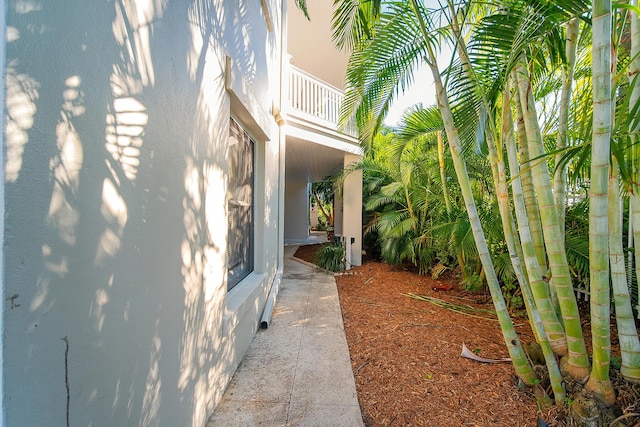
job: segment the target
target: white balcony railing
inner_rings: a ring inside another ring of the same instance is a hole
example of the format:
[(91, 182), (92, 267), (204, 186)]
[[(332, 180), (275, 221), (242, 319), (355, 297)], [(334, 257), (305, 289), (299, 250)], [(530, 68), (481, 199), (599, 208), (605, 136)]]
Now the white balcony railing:
[(347, 135), (357, 137), (356, 127), (350, 125), (343, 129), (339, 129), (340, 107), (345, 94), (340, 90), (293, 66), (289, 66), (289, 99), (291, 108), (320, 119), (327, 125)]

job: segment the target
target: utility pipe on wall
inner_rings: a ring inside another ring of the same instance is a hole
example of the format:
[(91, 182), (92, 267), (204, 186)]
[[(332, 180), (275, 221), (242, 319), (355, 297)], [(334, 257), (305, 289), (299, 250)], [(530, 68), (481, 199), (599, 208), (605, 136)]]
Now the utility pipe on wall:
[(260, 329), (266, 329), (269, 327), (273, 311), (276, 301), (279, 290), (279, 286), (281, 282), (282, 276), (282, 269), (279, 269), (272, 283), (270, 291), (264, 308), (262, 317), (260, 323)]
[(279, 127), (278, 168), (278, 238), (277, 261), (278, 265), (276, 274), (272, 282), (270, 289), (260, 322), (260, 329), (266, 329), (269, 327), (283, 273), (284, 259), (284, 192), (285, 182), (284, 178), (285, 168), (285, 164), (286, 136), (283, 127), (285, 122), (282, 116), (283, 105), (288, 97), (286, 90), (288, 90), (288, 78), (286, 75), (285, 58), (288, 61), (287, 55), (286, 28), (287, 0), (282, 0), (280, 15), (281, 20), (280, 31), (280, 77), (279, 104), (274, 110), (274, 117)]

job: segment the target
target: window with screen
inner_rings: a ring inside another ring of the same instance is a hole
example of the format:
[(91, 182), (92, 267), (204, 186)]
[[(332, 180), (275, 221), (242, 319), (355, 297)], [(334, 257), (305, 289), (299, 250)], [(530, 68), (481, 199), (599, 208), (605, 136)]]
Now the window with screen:
[(232, 119), (230, 126), (229, 152), (228, 213), (228, 292), (232, 289), (243, 279), (253, 271), (253, 257), (254, 227), (253, 209), (254, 171), (254, 157), (255, 143), (243, 129)]

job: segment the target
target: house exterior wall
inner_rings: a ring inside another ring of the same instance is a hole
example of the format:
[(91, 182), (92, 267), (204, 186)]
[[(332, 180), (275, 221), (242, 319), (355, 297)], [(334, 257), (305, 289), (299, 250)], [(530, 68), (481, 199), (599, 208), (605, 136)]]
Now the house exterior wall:
[[(4, 304), (0, 302), (0, 427), (5, 426), (4, 376), (4, 316), (5, 311)], [(4, 176), (5, 152), (4, 145), (0, 151), (0, 242), (2, 242), (2, 246), (0, 246), (0, 269), (5, 266), (3, 245), (4, 245), (5, 192), (4, 185)], [(0, 4), (0, 70), (4, 71), (5, 67), (6, 27), (5, 23), (6, 19), (6, 1)], [(3, 114), (0, 114), (0, 129), (4, 129), (5, 119), (4, 115), (5, 107), (5, 98), (6, 92), (4, 86), (0, 92), (0, 103), (3, 107)], [(5, 302), (5, 294), (3, 274), (4, 272), (0, 270), (0, 301)], [(4, 136), (1, 140), (4, 141)]]
[(307, 1), (308, 11), (311, 19), (307, 20), (304, 15), (294, 4), (294, 0), (288, 0), (290, 10), (287, 17), (288, 23), (288, 52), (291, 56), (291, 64), (340, 89), (344, 89), (346, 69), (350, 53), (337, 49), (332, 39), (331, 23), (333, 11), (333, 0), (319, 0)]
[(285, 219), (284, 236), (285, 240), (294, 242), (303, 240), (309, 237), (309, 184), (305, 181), (287, 180), (285, 188)]
[[(270, 114), (272, 102), (279, 103), (282, 58), (281, 21), (287, 1), (267, 0), (273, 31), (269, 32), (261, 2), (246, 0), (142, 0), (90, 1), (8, 0), (3, 21), (4, 99), (4, 203), (2, 288), (4, 295), (2, 317), (2, 415), (5, 426), (74, 425), (204, 426), (254, 335), (268, 291), (281, 265), (282, 168), (280, 130)], [(227, 185), (227, 150), (230, 115), (237, 119), (256, 140), (255, 237), (255, 271), (228, 294), (226, 290)]]

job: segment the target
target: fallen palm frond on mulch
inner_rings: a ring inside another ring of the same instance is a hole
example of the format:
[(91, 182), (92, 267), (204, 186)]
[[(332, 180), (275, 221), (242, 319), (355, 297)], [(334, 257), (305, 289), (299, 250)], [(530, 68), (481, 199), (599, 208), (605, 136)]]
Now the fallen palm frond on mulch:
[[(429, 427), (438, 426), (530, 427), (536, 425), (537, 408), (534, 397), (517, 389), (512, 365), (508, 363), (478, 365), (478, 362), (461, 357), (461, 343), (465, 342), (472, 353), (490, 358), (498, 358), (507, 356), (503, 337), (497, 322), (480, 320), (468, 314), (483, 318), (496, 318), (492, 312), (472, 310), (464, 304), (486, 310), (494, 309), (484, 295), (464, 293), (454, 278), (446, 275), (437, 280), (427, 276), (420, 276), (401, 267), (375, 262), (369, 262), (353, 269), (362, 274), (335, 277), (338, 290), (357, 392), (366, 427), (401, 426)], [(447, 310), (447, 303), (443, 300), (462, 305), (456, 308), (463, 314)], [(519, 332), (531, 339), (532, 334), (525, 323)], [(411, 293), (423, 297), (423, 300), (406, 297)], [(425, 304), (425, 295), (434, 302)]]
[(420, 295), (412, 293), (400, 294), (417, 300), (428, 302), (442, 308), (461, 314), (468, 316), (497, 322), (498, 320), (495, 310), (493, 310), (478, 308), (467, 305), (453, 303), (437, 298), (424, 295)]

